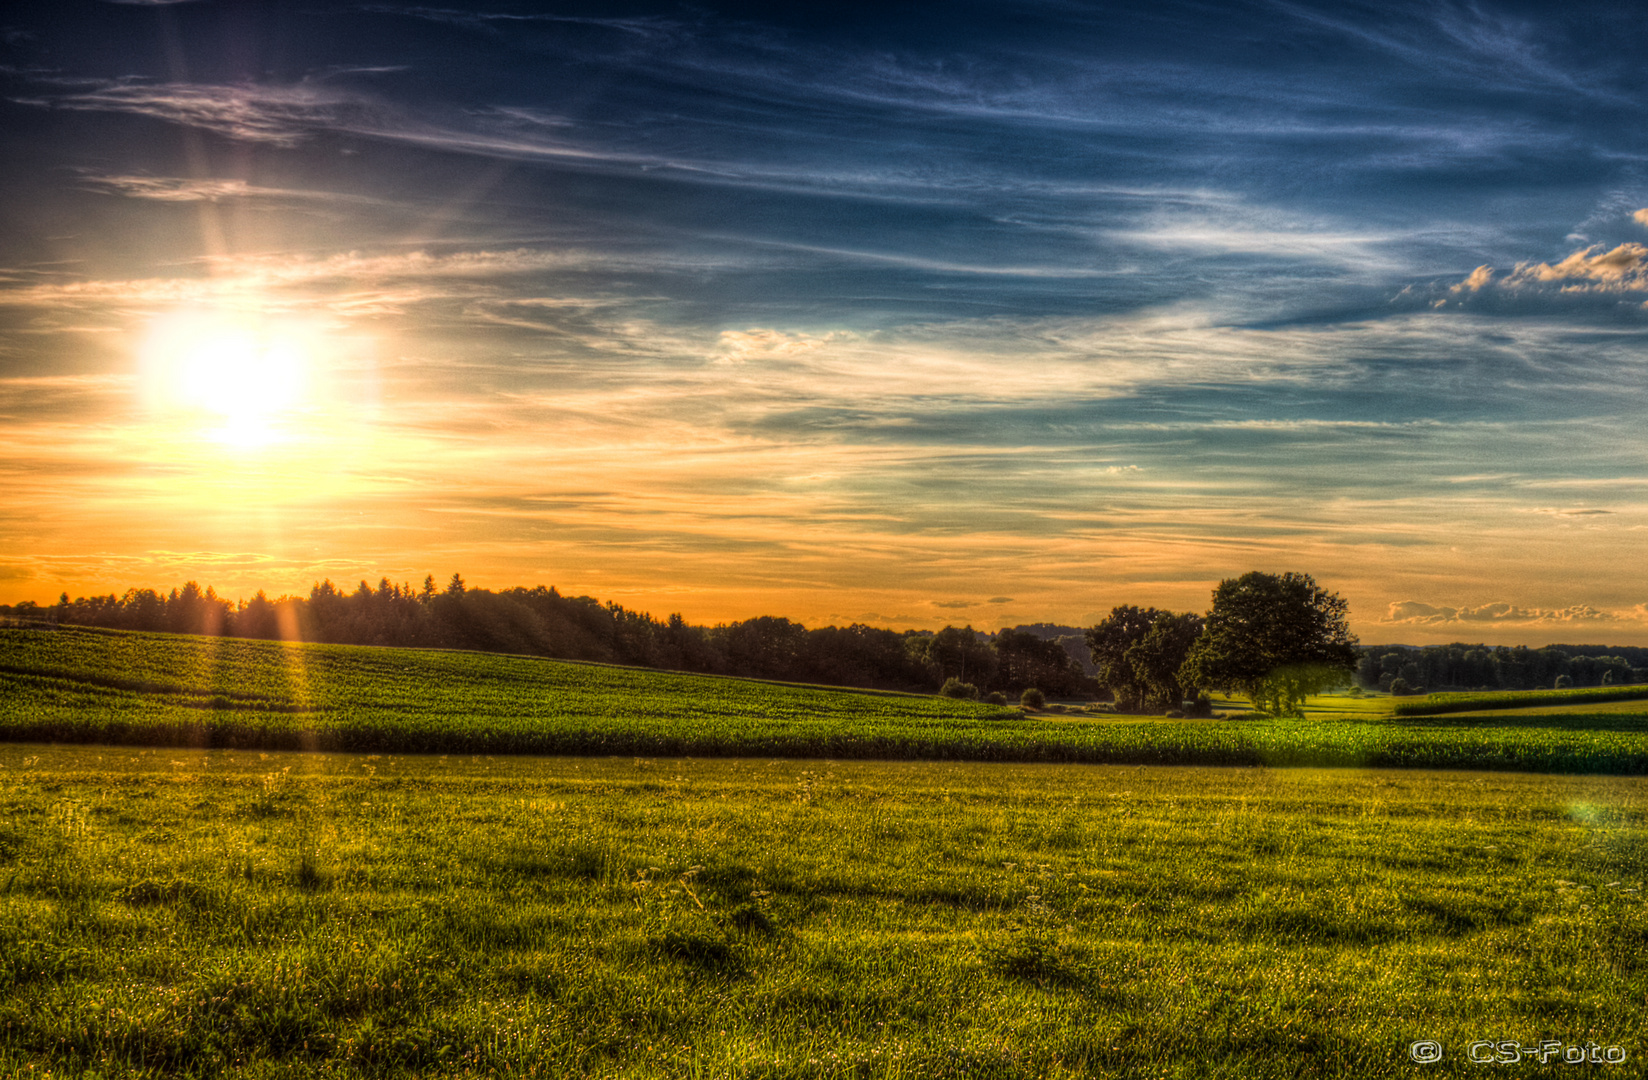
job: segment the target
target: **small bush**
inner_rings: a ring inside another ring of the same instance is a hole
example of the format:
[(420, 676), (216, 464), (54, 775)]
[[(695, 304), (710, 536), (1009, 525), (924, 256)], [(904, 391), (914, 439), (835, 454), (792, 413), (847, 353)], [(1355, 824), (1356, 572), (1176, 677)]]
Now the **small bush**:
[(1023, 691), (1020, 698), (1020, 703), (1024, 708), (1039, 709), (1045, 708), (1046, 703), (1045, 694), (1037, 688), (1031, 686)]
[(1004, 694), (1000, 692), (992, 692), (985, 697), (984, 701), (989, 704), (1003, 706), (1007, 704), (1007, 700)]
[(956, 677), (949, 677), (939, 690), (940, 695), (949, 698), (972, 700), (978, 700), (979, 692), (977, 686), (962, 681)]
[(1556, 689), (1567, 689), (1572, 687), (1573, 683), (1571, 677), (1567, 675), (1561, 675), (1556, 678), (1554, 685)]
[(1398, 677), (1393, 679), (1389, 685), (1389, 691), (1392, 696), (1404, 696), (1410, 693), (1409, 685), (1404, 679)]

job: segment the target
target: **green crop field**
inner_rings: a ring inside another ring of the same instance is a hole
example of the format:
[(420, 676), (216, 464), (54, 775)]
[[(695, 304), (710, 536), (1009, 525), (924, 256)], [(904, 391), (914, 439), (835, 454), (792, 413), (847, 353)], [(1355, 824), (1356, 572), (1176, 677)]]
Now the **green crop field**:
[(1626, 685), (1554, 690), (1477, 692), (1471, 693), (1439, 693), (1416, 699), (1399, 699), (1392, 702), (1391, 711), (1395, 716), (1420, 716), (1489, 710), (1524, 709), (1543, 709), (1557, 706), (1598, 704), (1611, 702), (1648, 700), (1648, 685)]
[(1618, 713), (1392, 718), (1388, 699), (1332, 696), (1312, 700), (1304, 720), (1253, 718), (1173, 720), (1071, 711), (1026, 716), (1017, 710), (917, 695), (862, 692), (487, 654), (313, 645), (101, 631), (0, 629), (0, 740), (383, 752), (645, 754), (1161, 764), (1415, 767), (1648, 774), (1648, 714)]
[(871, 740), (886, 732), (915, 737), (927, 729), (971, 728), (986, 720), (1018, 717), (1017, 711), (930, 696), (851, 691), (480, 653), (317, 645), (84, 630), (41, 631), (0, 629), (0, 735), (13, 738), (190, 745), (201, 740), (229, 746), (405, 751), (586, 752), (691, 750), (698, 753), (828, 750), (832, 740)]
[[(1468, 1055), (1482, 1039), (1628, 1055), (1609, 1075), (1638, 1075), (1648, 1047), (1647, 799), (1640, 779), (1497, 774), (927, 763), (369, 755), (0, 745), (0, 1074), (21, 1076), (1045, 1077), (1466, 1077), (1486, 1074)], [(1413, 1065), (1411, 1044), (1440, 1043), (1441, 1063)], [(1599, 1068), (1544, 1071), (1526, 1058), (1515, 1075), (1594, 1075)]]

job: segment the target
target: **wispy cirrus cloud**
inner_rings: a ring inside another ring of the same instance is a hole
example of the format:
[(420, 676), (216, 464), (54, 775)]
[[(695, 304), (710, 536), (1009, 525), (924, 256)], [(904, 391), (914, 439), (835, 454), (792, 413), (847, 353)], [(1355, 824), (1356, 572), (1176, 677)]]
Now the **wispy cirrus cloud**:
[(1376, 247), (1395, 238), (1373, 234), (1310, 230), (1301, 222), (1289, 228), (1276, 229), (1242, 228), (1210, 223), (1173, 222), (1146, 230), (1121, 230), (1116, 233), (1116, 239), (1172, 250), (1196, 251), (1215, 254), (1239, 254), (1352, 265), (1362, 269), (1389, 268), (1397, 264), (1375, 252)]
[(1615, 511), (1598, 508), (1535, 508), (1530, 512), (1560, 517), (1584, 517), (1613, 515)]
[(1554, 43), (1543, 37), (1540, 21), (1473, 5), (1465, 8), (1420, 5), (1402, 12), (1405, 17), (1389, 17), (1374, 21), (1359, 20), (1350, 11), (1334, 8), (1321, 12), (1304, 3), (1277, 3), (1273, 5), (1303, 25), (1317, 27), (1331, 36), (1360, 44), (1412, 68), (1433, 70), (1444, 62), (1448, 69), (1437, 74), (1440, 80), (1457, 85), (1511, 89), (1529, 89), (1612, 97), (1611, 90), (1596, 75), (1563, 62)]
[[(569, 122), (551, 122), (535, 110), (508, 106), (439, 111), (439, 115), (424, 115), (387, 99), (329, 81), (335, 75), (388, 73), (405, 70), (397, 65), (334, 70), (297, 82), (161, 83), (126, 78), (100, 81), (73, 80), (66, 86), (20, 102), (60, 109), (137, 115), (207, 131), (242, 142), (294, 149), (327, 132), (405, 144), (443, 151), (514, 160), (552, 162), (568, 166), (680, 169), (706, 180), (740, 180), (738, 167), (684, 155), (655, 154), (592, 142), (579, 143), (568, 137)], [(64, 81), (39, 75), (34, 80), (50, 86)]]
[(293, 148), (319, 130), (346, 126), (369, 106), (365, 99), (314, 83), (279, 85), (209, 85), (118, 80), (87, 90), (55, 96), (50, 103), (60, 109), (135, 114), (207, 130), (239, 140)]
[(136, 175), (87, 175), (81, 182), (87, 189), (115, 195), (160, 202), (219, 202), (240, 199), (290, 199), (324, 201), (372, 202), (368, 197), (313, 190), (265, 187), (237, 178), (205, 178), (163, 177)]
[(526, 12), (478, 11), (425, 6), (406, 6), (374, 4), (360, 6), (359, 10), (500, 33), (523, 24), (568, 25), (614, 30), (648, 38), (674, 31), (681, 25), (677, 21), (657, 16), (615, 17), (586, 16), (544, 12)]
[(286, 254), (206, 257), (197, 261), (198, 274), (138, 279), (45, 280), (0, 291), (0, 307), (119, 312), (158, 312), (169, 307), (211, 305), (272, 313), (314, 304), (344, 313), (368, 314), (442, 301), (486, 298), (497, 294), (486, 283), (552, 272), (573, 273), (594, 268), (619, 269), (657, 268), (636, 258), (574, 249), (516, 249), (497, 251), (363, 253), (347, 252), (321, 257)]

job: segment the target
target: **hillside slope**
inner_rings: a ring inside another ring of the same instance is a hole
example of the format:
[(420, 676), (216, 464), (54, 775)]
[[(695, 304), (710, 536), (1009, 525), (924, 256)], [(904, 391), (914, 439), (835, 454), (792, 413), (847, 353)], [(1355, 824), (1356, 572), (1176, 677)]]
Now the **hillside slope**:
[(928, 696), (860, 691), (491, 654), (268, 642), (105, 631), (0, 629), (0, 740), (368, 752), (797, 757), (1160, 764), (1456, 768), (1624, 774), (1648, 774), (1648, 714), (1425, 718), (1168, 720), (1144, 717), (1024, 715), (1017, 710)]

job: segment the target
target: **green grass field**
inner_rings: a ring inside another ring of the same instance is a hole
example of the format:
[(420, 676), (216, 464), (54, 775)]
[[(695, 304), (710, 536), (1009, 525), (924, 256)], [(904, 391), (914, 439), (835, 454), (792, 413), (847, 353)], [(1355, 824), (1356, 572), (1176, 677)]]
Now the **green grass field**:
[(1159, 764), (1462, 768), (1639, 775), (1648, 772), (1648, 705), (1640, 712), (1391, 718), (1388, 698), (1332, 696), (1312, 700), (1304, 721), (1255, 718), (1180, 720), (1075, 712), (1036, 714), (921, 695), (881, 694), (486, 654), (310, 645), (111, 632), (0, 629), (0, 740), (139, 745), (441, 753), (636, 754)]
[[(1626, 776), (1152, 766), (1156, 764), (1423, 765), (1623, 774), (1648, 772), (1648, 707), (1625, 702), (1399, 720), (1384, 697), (1329, 695), (1310, 701), (1306, 720), (1168, 720), (1067, 711), (1034, 715), (917, 695), (866, 693), (479, 654), (317, 646), (103, 632), (0, 630), (0, 820), (0, 1073), (55, 1076), (1202, 1077), (1481, 1075), (1467, 1057), (1473, 1040), (1620, 1048), (1633, 1071), (1648, 1047), (1641, 1003), (1648, 988), (1647, 841), (1643, 782)], [(1442, 1062), (1414, 1065), (1410, 1044), (1438, 1040)]]
[[(1155, 1077), (1484, 1076), (1466, 1057), (1475, 1039), (1620, 1048), (1629, 1064), (1606, 1075), (1638, 1075), (1648, 1047), (1645, 790), (1638, 779), (1501, 774), (860, 762), (366, 755), (18, 745), (0, 746), (0, 1073), (38, 1076)], [(1408, 1046), (1426, 1038), (1442, 1044), (1440, 1064), (1414, 1066)], [(1515, 1075), (1593, 1075), (1522, 1064)]]

